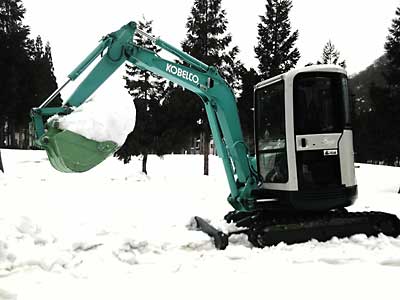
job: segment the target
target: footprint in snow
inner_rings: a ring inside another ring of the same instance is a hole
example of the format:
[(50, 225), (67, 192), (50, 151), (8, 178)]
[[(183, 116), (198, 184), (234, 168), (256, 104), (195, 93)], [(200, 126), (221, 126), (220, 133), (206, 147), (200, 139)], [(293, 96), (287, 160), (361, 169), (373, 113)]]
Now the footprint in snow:
[(83, 251), (87, 251), (94, 250), (103, 245), (102, 243), (98, 243), (92, 244), (94, 243), (90, 243), (78, 242), (80, 243), (75, 243), (72, 245), (73, 251), (78, 252)]
[(17, 295), (11, 293), (2, 289), (0, 289), (0, 300), (12, 300), (17, 299)]
[(159, 251), (152, 249), (147, 241), (137, 241), (129, 239), (125, 241), (125, 242), (119, 249), (113, 252), (113, 254), (119, 261), (132, 265), (139, 264), (139, 259), (138, 261), (137, 256), (150, 252), (155, 253), (159, 253)]
[(323, 262), (329, 264), (336, 265), (340, 265), (355, 262), (361, 262), (361, 260), (357, 258), (336, 258), (338, 259), (332, 258), (322, 258), (318, 260), (321, 262)]
[(19, 224), (15, 226), (18, 231), (22, 234), (25, 234), (30, 236), (33, 238), (34, 238), (39, 234), (41, 233), (41, 229), (35, 224), (32, 222), (30, 218), (24, 216), (22, 217), (21, 218)]
[(114, 251), (113, 254), (118, 260), (124, 263), (126, 263), (130, 265), (135, 265), (139, 263), (139, 262), (136, 257), (136, 255), (134, 252), (126, 251)]
[(384, 266), (400, 267), (400, 259), (391, 259), (383, 261), (380, 264)]

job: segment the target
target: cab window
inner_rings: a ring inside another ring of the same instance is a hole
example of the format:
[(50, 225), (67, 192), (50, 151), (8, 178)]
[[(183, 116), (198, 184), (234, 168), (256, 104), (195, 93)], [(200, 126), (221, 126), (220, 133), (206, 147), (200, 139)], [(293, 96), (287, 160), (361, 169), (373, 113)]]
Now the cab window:
[(285, 112), (284, 82), (280, 81), (257, 90), (255, 94), (256, 108), (256, 127), (257, 149), (257, 158), (259, 171), (265, 182), (270, 183), (286, 183), (288, 180), (288, 173), (286, 147)]

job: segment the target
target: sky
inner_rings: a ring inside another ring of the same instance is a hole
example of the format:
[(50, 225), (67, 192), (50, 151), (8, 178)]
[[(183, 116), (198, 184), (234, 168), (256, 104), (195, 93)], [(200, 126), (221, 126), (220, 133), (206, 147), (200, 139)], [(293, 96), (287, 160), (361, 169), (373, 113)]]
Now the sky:
[[(62, 1), (46, 0), (23, 0), (26, 9), (25, 24), (31, 27), (32, 36), (41, 35), (44, 41), (49, 41), (51, 46), (56, 77), (59, 85), (65, 81), (68, 75), (97, 44), (101, 37), (116, 30), (130, 21), (138, 21), (144, 16), (149, 20), (153, 20), (153, 34), (179, 48), (187, 32), (185, 26), (194, 0), (155, 0), (139, 1), (115, 0), (111, 1), (77, 0)], [(300, 51), (301, 57), (298, 66), (317, 61), (321, 56), (323, 47), (330, 39), (340, 53), (342, 58), (346, 60), (348, 73), (353, 74), (366, 68), (384, 53), (384, 44), (397, 7), (400, 7), (400, 0), (293, 0), (293, 7), (290, 14), (292, 29), (299, 30), (299, 38), (296, 44)], [(257, 43), (257, 25), (260, 21), (259, 16), (265, 14), (265, 0), (252, 0), (248, 2), (223, 0), (222, 7), (227, 11), (228, 29), (234, 39), (232, 45), (237, 45), (241, 52), (239, 57), (247, 67), (257, 68), (258, 63), (255, 58), (254, 47)]]

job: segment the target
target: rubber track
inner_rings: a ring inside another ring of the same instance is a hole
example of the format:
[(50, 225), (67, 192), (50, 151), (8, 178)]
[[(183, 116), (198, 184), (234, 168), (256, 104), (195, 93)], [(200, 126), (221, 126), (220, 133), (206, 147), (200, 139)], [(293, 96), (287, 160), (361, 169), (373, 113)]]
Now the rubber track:
[(356, 234), (365, 234), (368, 236), (376, 236), (381, 233), (388, 236), (395, 237), (400, 236), (400, 221), (395, 215), (382, 212), (348, 212), (344, 210), (319, 213), (281, 213), (261, 211), (248, 213), (238, 212), (232, 212), (225, 216), (226, 222), (234, 222), (237, 226), (241, 228), (240, 233), (245, 232), (248, 236), (249, 241), (256, 247), (261, 247), (276, 245), (282, 242), (289, 244), (305, 242), (313, 239), (324, 242), (335, 236), (339, 238), (349, 237)]

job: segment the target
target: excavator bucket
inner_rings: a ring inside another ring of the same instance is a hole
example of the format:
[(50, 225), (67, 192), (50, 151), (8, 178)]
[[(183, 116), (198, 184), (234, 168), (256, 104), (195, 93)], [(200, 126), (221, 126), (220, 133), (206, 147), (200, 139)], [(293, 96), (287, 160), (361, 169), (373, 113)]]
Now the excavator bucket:
[(99, 142), (86, 138), (80, 135), (67, 130), (62, 130), (49, 126), (47, 132), (39, 139), (38, 144), (46, 150), (50, 162), (53, 167), (59, 171), (68, 173), (77, 172), (84, 172), (89, 170), (103, 161), (110, 155), (114, 153), (118, 149), (118, 145), (112, 141)]

